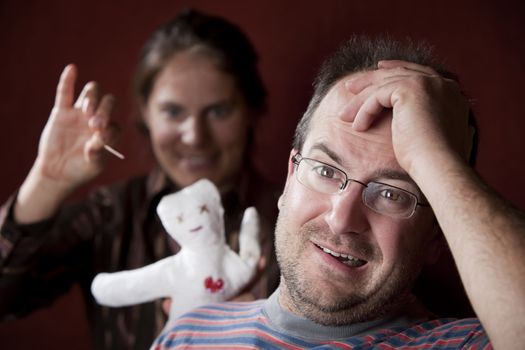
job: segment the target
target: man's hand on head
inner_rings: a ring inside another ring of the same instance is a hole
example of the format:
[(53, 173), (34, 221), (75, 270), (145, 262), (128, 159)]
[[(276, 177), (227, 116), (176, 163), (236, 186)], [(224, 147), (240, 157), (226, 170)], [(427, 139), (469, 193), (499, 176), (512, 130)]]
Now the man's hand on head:
[(399, 163), (411, 175), (415, 161), (431, 161), (440, 153), (449, 156), (459, 155), (465, 159), (470, 149), (472, 134), (468, 126), (468, 102), (455, 81), (444, 78), (431, 68), (404, 61), (379, 61), (377, 70), (358, 73), (349, 78), (345, 83), (346, 88), (355, 95), (341, 113), (343, 119), (353, 123), (354, 130), (365, 131), (370, 128), (375, 121), (382, 116), (385, 109), (392, 110), (392, 138), (394, 150)]

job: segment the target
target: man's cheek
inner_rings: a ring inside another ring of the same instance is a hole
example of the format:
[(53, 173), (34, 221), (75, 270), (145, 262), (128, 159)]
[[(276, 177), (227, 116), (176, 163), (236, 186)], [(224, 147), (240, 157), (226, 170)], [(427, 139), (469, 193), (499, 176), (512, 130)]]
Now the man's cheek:
[(289, 186), (286, 192), (282, 197), (280, 210), (288, 210), (288, 213), (292, 213), (294, 218), (301, 218), (304, 223), (326, 211), (329, 210), (329, 201), (320, 194), (308, 189), (297, 183)]

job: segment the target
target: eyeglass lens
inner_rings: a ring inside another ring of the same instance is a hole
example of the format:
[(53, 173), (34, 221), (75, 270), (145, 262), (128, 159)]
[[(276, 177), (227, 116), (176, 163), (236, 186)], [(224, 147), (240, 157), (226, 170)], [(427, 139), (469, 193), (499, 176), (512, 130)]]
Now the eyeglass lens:
[(349, 178), (346, 173), (339, 169), (330, 165), (313, 159), (301, 157), (294, 158), (294, 161), (297, 166), (297, 174), (299, 182), (311, 189), (315, 191), (327, 194), (335, 194), (341, 192), (349, 182), (357, 182), (364, 187), (362, 197), (364, 204), (376, 212), (390, 216), (405, 218), (410, 217), (414, 212), (418, 202), (417, 197), (411, 193), (401, 188), (378, 182), (370, 182), (366, 185)]

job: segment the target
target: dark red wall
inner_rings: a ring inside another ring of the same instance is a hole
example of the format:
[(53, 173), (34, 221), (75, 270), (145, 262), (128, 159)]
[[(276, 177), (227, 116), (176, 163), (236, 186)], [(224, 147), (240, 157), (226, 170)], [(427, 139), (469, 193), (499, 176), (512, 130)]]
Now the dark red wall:
[[(260, 169), (274, 180), (282, 182), (285, 176), (286, 162), (295, 123), (304, 110), (310, 95), (312, 78), (321, 60), (351, 33), (368, 33), (387, 32), (396, 37), (408, 36), (429, 41), (451, 69), (458, 72), (465, 88), (473, 99), (481, 130), (481, 141), (478, 170), (486, 180), (521, 209), (525, 209), (525, 138), (524, 85), (525, 81), (525, 10), (519, 1), (427, 1), (280, 1), (173, 1), (110, 1), (94, 0), (87, 2), (1, 0), (0, 5), (0, 103), (1, 126), (0, 149), (1, 173), (0, 200), (5, 200), (20, 184), (33, 161), (40, 133), (52, 105), (55, 86), (60, 72), (67, 63), (74, 62), (79, 66), (81, 84), (92, 79), (99, 81), (104, 89), (115, 94), (120, 101), (115, 117), (123, 127), (123, 138), (118, 148), (128, 157), (125, 161), (111, 160), (109, 167), (98, 183), (111, 181), (144, 171), (150, 162), (147, 146), (133, 128), (129, 95), (130, 79), (140, 47), (152, 29), (167, 20), (183, 7), (191, 6), (229, 18), (242, 27), (253, 41), (261, 56), (261, 70), (269, 91), (270, 112), (257, 130), (255, 160)], [(65, 348), (88, 349), (87, 327), (83, 319), (82, 301), (75, 289), (50, 308), (39, 312), (23, 320), (0, 324), (0, 342), (2, 348), (27, 349), (33, 346), (56, 349)]]

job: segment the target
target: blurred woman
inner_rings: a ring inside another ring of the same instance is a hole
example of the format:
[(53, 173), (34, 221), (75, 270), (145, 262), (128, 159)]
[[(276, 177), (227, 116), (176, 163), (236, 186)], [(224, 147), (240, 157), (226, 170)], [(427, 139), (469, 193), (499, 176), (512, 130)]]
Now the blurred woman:
[(257, 54), (249, 41), (239, 28), (223, 19), (193, 11), (185, 11), (154, 32), (144, 47), (135, 78), (135, 86), (141, 127), (150, 142), (157, 165), (149, 174), (96, 190), (85, 200), (73, 205), (63, 206), (64, 200), (77, 188), (103, 171), (105, 159), (109, 156), (104, 147), (115, 143), (114, 127), (110, 118), (114, 98), (109, 95), (100, 96), (97, 83), (88, 83), (75, 101), (73, 89), (78, 69), (73, 65), (67, 66), (60, 77), (54, 107), (41, 136), (37, 157), (31, 170), (19, 190), (3, 205), (0, 215), (0, 317), (5, 318), (19, 317), (51, 302), (69, 289), (73, 283), (79, 282), (84, 292), (93, 334), (93, 344), (96, 349), (147, 349), (166, 321), (160, 301), (124, 308), (106, 308), (96, 305), (89, 291), (90, 282), (98, 272), (138, 268), (177, 252), (180, 248), (165, 232), (154, 210), (162, 196), (203, 178), (211, 179), (220, 190), (224, 206), (227, 241), (234, 250), (238, 250), (238, 231), (244, 208), (255, 205), (261, 217), (261, 236), (266, 267), (242, 297), (257, 298), (267, 296), (278, 284), (278, 274), (273, 252), (273, 226), (277, 212), (276, 204), (278, 192), (255, 171), (250, 161), (250, 146), (256, 121), (265, 111), (265, 90), (257, 69)]

